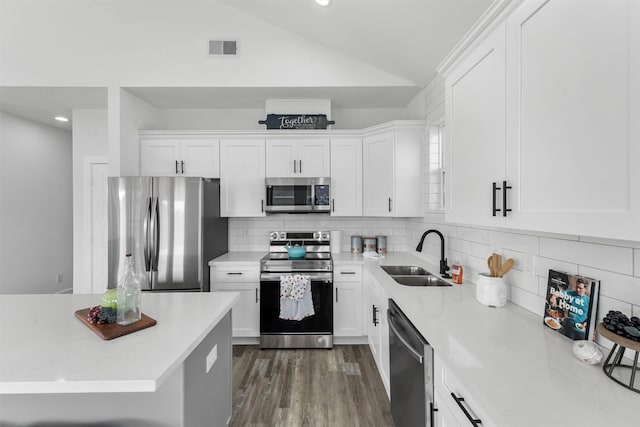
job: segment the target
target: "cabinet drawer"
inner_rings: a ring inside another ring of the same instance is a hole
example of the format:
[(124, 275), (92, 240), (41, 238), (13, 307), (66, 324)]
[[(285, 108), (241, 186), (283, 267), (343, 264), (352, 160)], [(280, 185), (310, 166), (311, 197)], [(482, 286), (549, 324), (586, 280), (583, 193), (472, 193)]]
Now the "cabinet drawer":
[(362, 266), (358, 265), (334, 265), (334, 280), (344, 282), (362, 282)]
[(211, 281), (212, 285), (216, 283), (226, 283), (249, 282), (254, 283), (259, 282), (259, 264), (254, 265), (243, 265), (239, 266), (227, 265), (215, 266), (211, 267)]
[[(448, 406), (460, 421), (462, 425), (473, 425), (470, 419), (481, 420), (478, 425), (484, 427), (496, 425), (489, 417), (485, 410), (474, 396), (471, 395), (455, 375), (443, 365), (436, 352), (434, 355), (434, 377), (435, 387)], [(463, 413), (466, 409), (467, 414)]]

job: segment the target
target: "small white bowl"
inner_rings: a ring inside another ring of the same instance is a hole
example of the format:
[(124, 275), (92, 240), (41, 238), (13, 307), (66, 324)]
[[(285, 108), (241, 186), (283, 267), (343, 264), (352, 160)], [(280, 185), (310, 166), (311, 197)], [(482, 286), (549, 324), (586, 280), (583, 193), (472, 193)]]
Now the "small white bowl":
[(603, 354), (597, 344), (591, 341), (583, 340), (579, 340), (574, 342), (573, 347), (573, 352), (576, 357), (585, 363), (591, 365), (599, 364), (603, 357)]

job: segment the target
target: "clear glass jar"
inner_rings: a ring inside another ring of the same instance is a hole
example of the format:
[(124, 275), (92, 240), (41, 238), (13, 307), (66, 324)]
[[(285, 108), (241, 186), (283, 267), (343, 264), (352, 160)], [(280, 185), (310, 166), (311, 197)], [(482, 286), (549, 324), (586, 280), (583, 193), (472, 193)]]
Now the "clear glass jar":
[(119, 281), (117, 287), (117, 323), (121, 325), (127, 325), (135, 322), (141, 320), (141, 286), (140, 282), (136, 276), (133, 261), (131, 254), (125, 255), (124, 272)]

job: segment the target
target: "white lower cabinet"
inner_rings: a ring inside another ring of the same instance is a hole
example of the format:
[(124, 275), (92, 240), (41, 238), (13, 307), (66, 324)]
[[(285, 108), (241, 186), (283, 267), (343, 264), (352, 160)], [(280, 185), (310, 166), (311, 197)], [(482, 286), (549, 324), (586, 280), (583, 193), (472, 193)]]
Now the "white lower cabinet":
[(367, 299), (368, 303), (365, 309), (365, 314), (364, 318), (368, 318), (367, 327), (367, 337), (370, 348), (383, 382), (387, 395), (390, 394), (389, 341), (389, 333), (386, 313), (388, 306), (388, 297), (382, 288), (367, 271), (364, 282), (367, 289)]
[(469, 424), (461, 424), (456, 416), (454, 412), (447, 403), (448, 401), (445, 396), (442, 395), (439, 390), (435, 389), (435, 406), (433, 426), (436, 427), (462, 427)]
[(482, 406), (476, 396), (470, 394), (455, 375), (445, 366), (441, 359), (435, 351), (434, 358), (434, 384), (436, 400), (436, 407), (438, 410), (435, 417), (437, 426), (466, 426), (475, 425), (485, 427), (497, 426), (491, 419)]
[(334, 269), (334, 282), (335, 288), (334, 311), (334, 336), (339, 337), (363, 337), (362, 318), (362, 267), (359, 265), (336, 265)]
[(210, 267), (211, 287), (211, 291), (226, 292), (236, 292), (240, 293), (240, 299), (232, 309), (232, 337), (252, 338), (260, 336), (259, 301), (259, 287), (260, 289), (259, 266), (256, 262), (251, 264), (234, 265), (228, 264), (215, 265)]

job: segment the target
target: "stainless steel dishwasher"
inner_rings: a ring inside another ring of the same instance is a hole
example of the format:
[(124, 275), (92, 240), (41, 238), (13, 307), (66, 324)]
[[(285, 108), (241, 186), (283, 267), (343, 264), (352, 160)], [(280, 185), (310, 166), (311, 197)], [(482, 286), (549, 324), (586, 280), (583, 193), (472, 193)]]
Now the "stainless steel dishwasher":
[(433, 349), (392, 299), (389, 299), (389, 307), (387, 311), (389, 330), (390, 368), (390, 388), (391, 412), (395, 427), (425, 426), (433, 427), (434, 395), (433, 372)]

